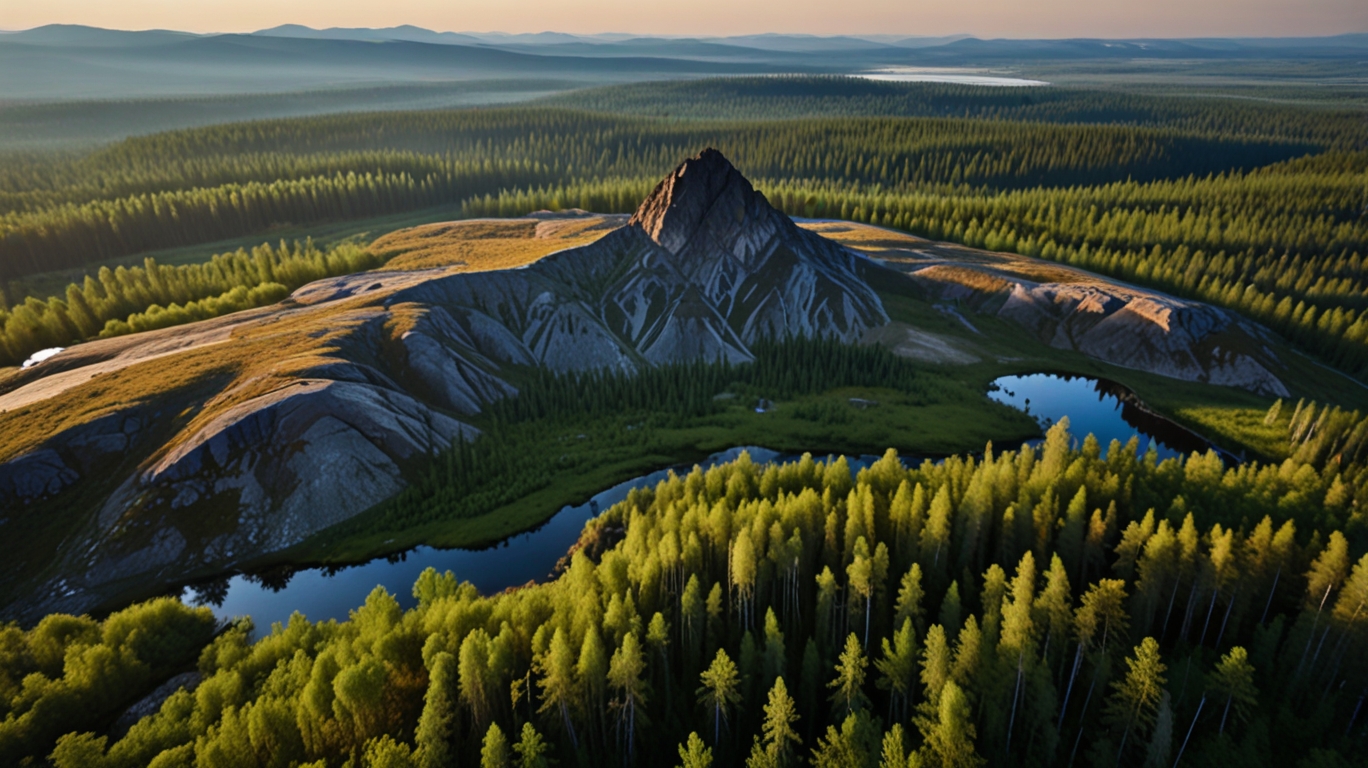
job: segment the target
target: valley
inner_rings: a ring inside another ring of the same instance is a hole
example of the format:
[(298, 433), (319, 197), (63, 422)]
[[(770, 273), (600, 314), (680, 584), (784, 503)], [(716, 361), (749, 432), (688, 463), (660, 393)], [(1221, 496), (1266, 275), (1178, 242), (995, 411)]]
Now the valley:
[(1353, 651), (1368, 639), (1368, 304), (1364, 301), (1368, 144), (1359, 39), (1036, 40), (759, 35), (706, 38), (440, 32), (283, 25), (244, 35), (49, 27), (0, 35), (0, 62), (43, 65), (33, 79), (0, 68), (0, 765), (58, 768), (564, 766), (927, 768), (983, 766), (1355, 766), (1363, 750), (1368, 669)]

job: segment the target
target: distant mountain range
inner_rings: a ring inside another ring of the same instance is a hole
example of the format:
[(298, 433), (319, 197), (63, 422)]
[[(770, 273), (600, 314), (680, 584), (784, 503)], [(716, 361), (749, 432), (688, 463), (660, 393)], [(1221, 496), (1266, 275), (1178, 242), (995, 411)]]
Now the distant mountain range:
[(313, 29), (302, 25), (284, 25), (248, 34), (201, 35), (167, 30), (124, 31), (74, 25), (52, 25), (0, 34), (0, 99), (82, 99), (288, 91), (373, 84), (540, 77), (594, 84), (725, 74), (810, 73), (854, 73), (887, 66), (996, 66), (1096, 60), (1167, 59), (1267, 60), (1272, 59), (1360, 59), (1368, 50), (1368, 33), (1314, 38), (983, 40), (963, 35), (941, 37), (758, 35), (704, 38), (643, 36), (625, 34), (575, 35), (552, 32), (520, 34), (438, 32), (417, 27)]

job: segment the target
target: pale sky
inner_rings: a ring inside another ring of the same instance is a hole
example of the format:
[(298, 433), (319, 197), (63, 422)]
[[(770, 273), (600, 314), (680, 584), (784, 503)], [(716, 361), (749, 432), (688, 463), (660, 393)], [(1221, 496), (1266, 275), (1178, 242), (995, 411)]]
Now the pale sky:
[(947, 35), (963, 32), (986, 38), (1297, 36), (1368, 32), (1368, 0), (1007, 0), (664, 0), (301, 0), (0, 0), (0, 27), (13, 30), (58, 22), (126, 29), (166, 28), (198, 32), (245, 32), (291, 22), (316, 27), (379, 27), (409, 24), (444, 31), (568, 32), (573, 33), (619, 32), (702, 36), (762, 33)]

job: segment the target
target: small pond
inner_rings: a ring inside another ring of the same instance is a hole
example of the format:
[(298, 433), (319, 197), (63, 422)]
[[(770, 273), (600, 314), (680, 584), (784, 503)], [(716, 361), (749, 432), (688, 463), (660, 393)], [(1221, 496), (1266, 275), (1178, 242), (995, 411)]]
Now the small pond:
[[(1035, 417), (1043, 429), (1047, 429), (1063, 417), (1068, 416), (1070, 432), (1078, 442), (1091, 433), (1096, 436), (1104, 452), (1112, 439), (1125, 443), (1133, 436), (1140, 437), (1140, 454), (1153, 446), (1160, 460), (1206, 451), (1214, 446), (1197, 434), (1144, 408), (1133, 392), (1121, 385), (1106, 380), (1077, 376), (1044, 373), (1002, 377), (994, 381), (988, 394), (991, 399), (1018, 408)], [(1217, 449), (1228, 462), (1235, 458)]]
[[(311, 620), (345, 619), (377, 584), (387, 588), (406, 609), (414, 604), (411, 589), (419, 574), (428, 567), (451, 572), (487, 594), (546, 578), (576, 540), (588, 520), (625, 498), (631, 489), (652, 487), (669, 475), (667, 468), (614, 485), (584, 503), (564, 507), (540, 527), (508, 538), (496, 546), (479, 550), (418, 547), (398, 555), (344, 568), (315, 568), (254, 576), (234, 575), (224, 581), (185, 588), (183, 596), (187, 602), (209, 604), (221, 619), (251, 615), (260, 633), (298, 611)], [(989, 397), (1035, 415), (1044, 429), (1068, 415), (1072, 433), (1079, 439), (1092, 432), (1105, 448), (1113, 438), (1123, 443), (1140, 434), (1142, 452), (1151, 444), (1163, 459), (1210, 447), (1204, 439), (1140, 407), (1134, 395), (1119, 385), (1095, 379), (1044, 374), (1004, 377), (995, 381)], [(719, 452), (698, 463), (704, 468), (734, 460), (744, 449), (758, 463), (793, 460), (797, 457), (750, 445)], [(853, 473), (875, 461), (876, 456), (848, 457)]]

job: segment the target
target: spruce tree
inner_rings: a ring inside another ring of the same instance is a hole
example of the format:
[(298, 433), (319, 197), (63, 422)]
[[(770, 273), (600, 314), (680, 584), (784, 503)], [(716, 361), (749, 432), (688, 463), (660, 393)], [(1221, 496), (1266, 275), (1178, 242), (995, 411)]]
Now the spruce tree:
[(432, 659), (428, 688), (415, 737), (417, 746), (416, 759), (421, 768), (440, 768), (449, 764), (453, 750), (453, 739), (457, 729), (456, 710), (457, 687), (456, 660), (449, 652), (439, 652)]
[(799, 717), (796, 704), (789, 695), (783, 677), (778, 677), (769, 692), (768, 700), (764, 708), (764, 720), (761, 734), (755, 738), (746, 764), (748, 768), (786, 768), (793, 763), (793, 750), (803, 742), (793, 727)]
[(481, 768), (510, 768), (510, 753), (508, 741), (497, 723), (491, 723), (482, 742), (481, 755)]
[(833, 689), (829, 699), (833, 703), (835, 711), (847, 716), (864, 709), (868, 704), (868, 699), (863, 690), (868, 662), (859, 639), (855, 634), (851, 633), (847, 638), (844, 649), (835, 668), (836, 676), (826, 687)]
[(714, 746), (720, 745), (720, 728), (727, 715), (740, 701), (738, 672), (735, 665), (723, 649), (719, 649), (709, 667), (700, 675), (702, 684), (697, 690), (699, 703), (712, 712), (714, 729)]
[(1133, 732), (1139, 735), (1146, 734), (1155, 721), (1159, 704), (1164, 693), (1166, 667), (1162, 662), (1157, 641), (1151, 637), (1147, 637), (1134, 650), (1134, 657), (1125, 659), (1128, 670), (1124, 677), (1113, 684), (1114, 691), (1107, 704), (1106, 712), (1109, 721), (1120, 729), (1122, 734), (1118, 751), (1118, 761), (1125, 752), (1126, 745)]

